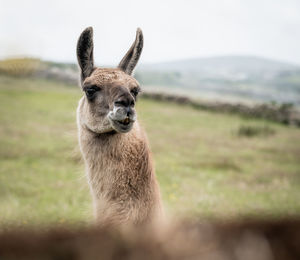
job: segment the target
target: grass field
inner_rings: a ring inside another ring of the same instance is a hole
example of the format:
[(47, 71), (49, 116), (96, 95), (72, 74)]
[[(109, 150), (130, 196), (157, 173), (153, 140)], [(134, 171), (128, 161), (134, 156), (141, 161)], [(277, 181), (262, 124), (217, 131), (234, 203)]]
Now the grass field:
[[(170, 214), (198, 214), (208, 217), (225, 217), (268, 214), (273, 217), (300, 213), (300, 129), (285, 126), (261, 120), (247, 119), (235, 115), (221, 114), (196, 110), (189, 107), (140, 99), (138, 109), (140, 121), (148, 133), (155, 161), (157, 175), (160, 183), (164, 204)], [(90, 196), (84, 175), (84, 170), (78, 149), (76, 133), (75, 114), (77, 102), (81, 94), (78, 87), (43, 80), (15, 78), (0, 76), (0, 224), (9, 223), (23, 225), (41, 223), (88, 222), (92, 216)], [(243, 133), (242, 129), (262, 129), (262, 131), (255, 131), (250, 135)]]

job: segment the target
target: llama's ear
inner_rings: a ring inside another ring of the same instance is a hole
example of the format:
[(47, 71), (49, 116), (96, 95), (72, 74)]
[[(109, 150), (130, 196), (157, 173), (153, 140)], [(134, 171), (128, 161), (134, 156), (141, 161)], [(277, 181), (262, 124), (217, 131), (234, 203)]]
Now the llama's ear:
[(81, 71), (81, 81), (83, 82), (86, 77), (90, 76), (94, 68), (93, 46), (93, 28), (91, 27), (87, 27), (81, 34), (78, 40), (77, 45), (77, 55), (78, 63), (80, 67)]
[(143, 37), (142, 30), (139, 28), (138, 27), (136, 34), (136, 38), (130, 49), (128, 51), (119, 64), (118, 67), (126, 73), (130, 75), (131, 75), (139, 59), (142, 52), (143, 44)]

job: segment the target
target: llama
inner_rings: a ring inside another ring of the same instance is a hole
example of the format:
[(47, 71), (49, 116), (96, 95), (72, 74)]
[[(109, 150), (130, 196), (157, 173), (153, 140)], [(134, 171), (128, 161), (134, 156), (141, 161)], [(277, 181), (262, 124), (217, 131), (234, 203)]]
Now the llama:
[(141, 54), (143, 45), (143, 35), (141, 29), (137, 29), (135, 41), (119, 64), (117, 68), (98, 68), (94, 66), (93, 49), (93, 27), (87, 27), (80, 36), (77, 45), (77, 57), (81, 75), (81, 87), (84, 93), (78, 104), (77, 113), (77, 119), (79, 142), (80, 149), (85, 163), (87, 177), (93, 201), (95, 219), (98, 224), (108, 224), (115, 225), (128, 224), (153, 223), (153, 220), (158, 220), (162, 214), (162, 208), (159, 188), (156, 178), (146, 135), (137, 120), (135, 105), (140, 88), (139, 84), (132, 74)]

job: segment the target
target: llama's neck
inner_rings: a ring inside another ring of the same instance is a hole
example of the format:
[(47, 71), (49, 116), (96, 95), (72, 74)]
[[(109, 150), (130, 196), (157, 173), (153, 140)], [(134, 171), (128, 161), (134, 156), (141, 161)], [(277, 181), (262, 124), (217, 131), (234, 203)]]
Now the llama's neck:
[(79, 139), (82, 153), (85, 160), (87, 175), (94, 202), (96, 216), (103, 221), (114, 221), (118, 223), (128, 220), (135, 222), (145, 221), (152, 218), (153, 214), (158, 215), (161, 209), (160, 195), (154, 172), (150, 153), (146, 137), (136, 121), (134, 128), (129, 132), (125, 134), (110, 134), (98, 135), (82, 127), (79, 128)]
[(100, 197), (100, 191), (107, 192), (111, 192), (112, 187), (123, 188), (123, 193), (130, 192), (130, 190), (126, 191), (127, 184), (137, 185), (140, 192), (149, 185), (154, 176), (151, 157), (146, 138), (144, 133), (136, 121), (134, 128), (129, 132), (125, 134), (116, 133), (112, 134), (110, 133), (98, 135), (85, 128), (80, 128), (80, 143), (81, 149), (85, 162), (89, 181), (93, 189), (97, 190), (97, 193)]

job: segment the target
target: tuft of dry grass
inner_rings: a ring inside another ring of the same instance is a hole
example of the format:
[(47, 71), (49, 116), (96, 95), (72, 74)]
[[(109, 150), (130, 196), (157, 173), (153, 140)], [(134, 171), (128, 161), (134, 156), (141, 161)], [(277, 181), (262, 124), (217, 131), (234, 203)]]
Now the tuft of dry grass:
[(0, 60), (0, 74), (3, 74), (18, 77), (33, 75), (38, 69), (42, 64), (42, 63), (39, 59), (29, 58), (9, 58), (11, 59)]
[(244, 125), (240, 126), (237, 132), (237, 135), (240, 136), (250, 137), (261, 136), (268, 136), (273, 135), (275, 134), (275, 130), (269, 126), (267, 125), (261, 126)]

